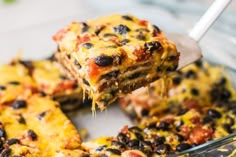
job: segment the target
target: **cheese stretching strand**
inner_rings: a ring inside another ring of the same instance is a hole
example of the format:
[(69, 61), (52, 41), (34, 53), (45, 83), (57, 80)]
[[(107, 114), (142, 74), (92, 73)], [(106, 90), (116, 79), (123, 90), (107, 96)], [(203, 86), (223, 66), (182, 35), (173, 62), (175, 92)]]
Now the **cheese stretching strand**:
[(85, 22), (73, 22), (67, 27), (59, 31), (53, 38), (58, 45), (58, 52), (56, 53), (56, 57), (72, 77), (78, 80), (78, 82), (93, 100), (93, 104), (92, 109), (95, 110), (95, 102), (101, 110), (125, 94), (130, 92), (140, 87), (145, 86), (170, 72), (175, 71), (178, 65), (179, 54), (176, 49), (176, 46), (164, 36), (163, 32), (156, 26), (145, 20), (141, 20), (131, 15), (110, 15), (112, 16), (107, 16)]

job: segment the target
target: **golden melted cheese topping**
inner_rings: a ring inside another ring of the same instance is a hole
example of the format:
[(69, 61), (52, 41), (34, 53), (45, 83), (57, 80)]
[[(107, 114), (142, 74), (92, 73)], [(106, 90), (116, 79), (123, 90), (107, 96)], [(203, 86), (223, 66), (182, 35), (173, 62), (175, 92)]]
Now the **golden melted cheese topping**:
[(21, 103), (16, 101), (11, 104), (7, 105), (0, 104), (0, 120), (1, 124), (0, 128), (5, 131), (5, 138), (0, 139), (4, 142), (9, 143), (6, 141), (14, 141), (11, 139), (17, 139), (17, 142), (13, 144), (7, 144), (10, 146), (4, 149), (11, 149), (11, 156), (17, 155), (26, 156), (55, 156), (59, 155), (64, 156), (78, 156), (82, 154), (82, 151), (80, 151), (80, 138), (78, 133), (76, 129), (59, 108), (57, 103), (47, 98), (43, 98), (37, 95), (34, 95), (25, 100), (20, 100), (25, 102), (24, 106), (21, 105), (17, 107), (16, 103)]
[[(75, 61), (82, 67), (79, 71), (80, 77), (85, 77), (91, 86), (95, 85), (100, 77), (100, 75), (115, 69), (114, 67), (118, 67), (120, 69), (126, 69), (137, 62), (144, 61), (152, 57), (156, 62), (156, 64), (161, 64), (160, 60), (164, 60), (171, 56), (178, 56), (176, 48), (174, 44), (166, 38), (159, 28), (144, 20), (141, 20), (131, 15), (115, 15), (117, 14), (99, 18), (85, 22), (74, 22), (66, 28), (59, 31), (53, 38), (59, 45), (60, 52), (72, 58), (70, 62), (74, 63)], [(154, 47), (161, 55), (157, 53), (153, 56), (145, 50), (152, 47), (145, 48), (145, 43), (150, 43), (153, 42), (157, 42), (159, 47)], [(112, 66), (112, 59), (115, 65)]]

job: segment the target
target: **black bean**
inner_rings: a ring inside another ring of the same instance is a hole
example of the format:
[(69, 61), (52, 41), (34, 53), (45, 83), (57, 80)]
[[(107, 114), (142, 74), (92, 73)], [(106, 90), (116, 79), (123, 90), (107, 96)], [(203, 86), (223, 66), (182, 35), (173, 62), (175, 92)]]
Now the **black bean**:
[(228, 89), (224, 88), (223, 88), (221, 92), (220, 99), (221, 97), (221, 100), (225, 101), (229, 99), (231, 97), (231, 93)]
[(26, 120), (25, 119), (21, 114), (18, 120), (19, 123), (22, 124), (26, 124)]
[(157, 123), (151, 123), (153, 124), (149, 124), (145, 129), (152, 130), (153, 129), (158, 130), (159, 129), (156, 124)]
[(140, 127), (134, 126), (132, 127), (131, 127), (128, 129), (129, 131), (134, 133), (135, 132), (142, 132), (142, 129), (138, 128)]
[(163, 130), (168, 130), (169, 128), (169, 123), (162, 121), (161, 121), (159, 125), (159, 128)]
[(2, 138), (0, 138), (0, 153), (2, 151), (4, 147), (4, 143)]
[(176, 151), (180, 152), (191, 148), (191, 145), (187, 143), (180, 143), (182, 144), (178, 144), (176, 147)]
[(178, 138), (178, 141), (181, 142), (185, 140), (184, 136), (183, 136), (180, 134), (176, 134)]
[(141, 33), (139, 33), (136, 37), (136, 39), (145, 41), (146, 39), (145, 35), (144, 35)]
[(225, 85), (227, 81), (225, 77), (224, 77), (220, 78), (220, 79), (216, 84), (220, 86), (224, 86)]
[(181, 77), (177, 76), (173, 78), (173, 84), (175, 85), (179, 85), (181, 82), (182, 81)]
[(148, 116), (149, 114), (149, 110), (147, 109), (142, 109), (141, 114), (143, 116)]
[(102, 78), (107, 79), (108, 80), (112, 78), (116, 78), (119, 74), (119, 70), (115, 70), (115, 71), (110, 72), (102, 76)]
[(152, 41), (144, 44), (145, 51), (150, 51), (152, 53), (158, 51), (159, 52), (163, 49), (161, 43), (157, 41)]
[(160, 145), (165, 143), (166, 140), (164, 136), (160, 136), (162, 137), (159, 137), (155, 139), (153, 144), (156, 146)]
[(20, 142), (20, 140), (19, 139), (11, 138), (13, 139), (9, 139), (7, 142), (8, 145), (19, 144)]
[(113, 61), (113, 58), (110, 56), (103, 55), (99, 56), (95, 58), (94, 57), (94, 62), (99, 66), (103, 66), (101, 67), (105, 66), (109, 66), (112, 65)]
[(115, 27), (114, 26), (114, 31), (119, 34), (122, 35), (127, 34), (130, 30), (131, 29), (126, 26), (122, 24), (121, 24), (119, 25)]
[(74, 65), (76, 65), (80, 70), (81, 66), (77, 60), (74, 60)]
[(195, 96), (198, 96), (199, 94), (199, 90), (195, 88), (192, 88), (191, 90), (191, 94)]
[(8, 83), (8, 84), (15, 85), (19, 85), (21, 83), (17, 81), (11, 81), (9, 82)]
[(93, 47), (93, 44), (91, 43), (84, 43), (82, 46), (85, 48), (89, 49)]
[(207, 112), (210, 117), (215, 118), (221, 118), (221, 113), (216, 110), (212, 109), (209, 109)]
[(188, 112), (188, 109), (180, 109), (178, 113), (177, 114), (178, 116), (183, 115), (187, 112)]
[(167, 67), (166, 71), (168, 72), (172, 72), (177, 70), (178, 66), (179, 65), (175, 65)]
[(117, 149), (109, 148), (107, 148), (106, 151), (108, 151), (112, 153), (117, 155), (121, 155), (121, 151)]
[(189, 70), (185, 73), (185, 77), (188, 78), (195, 78), (196, 77), (196, 73), (192, 70), (191, 69)]
[(90, 86), (89, 82), (84, 78), (83, 79), (83, 83), (89, 86)]
[(124, 134), (123, 133), (119, 133), (117, 137), (118, 141), (123, 143), (127, 143), (129, 141), (128, 137)]
[(213, 122), (213, 119), (209, 116), (207, 116), (203, 118), (203, 124), (207, 124)]
[(105, 37), (117, 37), (117, 35), (112, 33), (106, 33), (102, 36)]
[(82, 22), (81, 25), (82, 25), (82, 29), (81, 32), (83, 33), (88, 31), (89, 27), (85, 22)]
[(133, 21), (132, 17), (131, 17), (127, 15), (123, 15), (122, 18), (129, 21)]
[(105, 27), (103, 26), (98, 27), (95, 31), (95, 34), (98, 36)]
[(34, 70), (34, 64), (33, 66), (32, 61), (25, 61), (27, 60), (23, 61), (24, 60), (20, 61), (20, 65), (21, 64), (27, 68), (32, 70), (33, 68)]
[(31, 140), (35, 141), (36, 139), (37, 141), (37, 137), (38, 137), (36, 133), (32, 130), (28, 130), (28, 133), (27, 131), (29, 138), (30, 136)]
[(161, 144), (163, 145), (159, 145), (157, 148), (156, 153), (160, 155), (167, 154), (170, 150), (171, 148), (169, 144)]
[(200, 66), (201, 68), (203, 64), (201, 60), (197, 60), (195, 63), (196, 66), (200, 68)]
[(5, 132), (4, 128), (0, 128), (0, 138), (6, 138), (6, 130)]
[(175, 122), (175, 126), (178, 128), (182, 126), (184, 123), (182, 120), (179, 120)]
[(12, 105), (13, 109), (16, 109), (25, 108), (27, 104), (25, 100), (18, 100), (14, 101)]
[(71, 55), (69, 54), (66, 55), (68, 59), (71, 59)]
[(0, 155), (2, 157), (10, 157), (11, 151), (12, 150), (7, 148), (3, 150)]
[(141, 141), (145, 140), (144, 139), (143, 135), (141, 133), (137, 132), (134, 133), (137, 139)]
[(101, 145), (103, 146), (98, 146), (100, 147), (96, 148), (96, 151), (100, 151), (99, 152), (103, 150), (108, 146), (105, 145)]
[(233, 133), (233, 130), (230, 124), (225, 123), (225, 125), (224, 123), (222, 127), (226, 130), (224, 131), (228, 131), (226, 132), (230, 134)]
[(121, 46), (122, 45), (125, 45), (131, 41), (128, 39), (124, 39), (120, 41)]
[(140, 141), (136, 139), (132, 139), (134, 140), (130, 140), (128, 144), (129, 147), (134, 148), (138, 148), (140, 144)]
[(153, 25), (153, 26), (155, 33), (159, 33), (158, 34), (162, 31), (159, 29), (160, 28), (155, 25)]
[(0, 90), (5, 90), (7, 88), (5, 86), (1, 86), (0, 84)]
[(40, 113), (38, 117), (39, 120), (41, 120), (45, 117), (46, 113), (46, 111), (45, 111), (41, 113)]
[(125, 144), (118, 141), (112, 141), (111, 145), (116, 146), (120, 148), (125, 148), (126, 147)]

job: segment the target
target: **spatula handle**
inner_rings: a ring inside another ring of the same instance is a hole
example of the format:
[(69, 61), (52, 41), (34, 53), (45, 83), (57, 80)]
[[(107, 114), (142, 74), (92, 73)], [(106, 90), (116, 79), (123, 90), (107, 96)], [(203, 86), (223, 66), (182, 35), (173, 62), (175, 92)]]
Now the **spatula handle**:
[(230, 3), (233, 0), (215, 0), (211, 6), (210, 6), (206, 12), (195, 25), (191, 31), (190, 30), (189, 37), (190, 37), (196, 41), (199, 42), (200, 40), (205, 34), (208, 30), (221, 14)]

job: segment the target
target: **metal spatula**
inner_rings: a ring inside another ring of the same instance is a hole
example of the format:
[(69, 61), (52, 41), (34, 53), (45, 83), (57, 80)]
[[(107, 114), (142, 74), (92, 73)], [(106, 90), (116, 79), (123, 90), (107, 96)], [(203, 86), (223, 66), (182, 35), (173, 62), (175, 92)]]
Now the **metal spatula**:
[(174, 33), (170, 33), (166, 36), (175, 43), (177, 47), (178, 51), (180, 51), (180, 56), (178, 69), (179, 69), (201, 58), (202, 56), (201, 50), (198, 44), (201, 38), (205, 35), (208, 30), (216, 20), (230, 3), (233, 0), (215, 0), (213, 3), (206, 12), (195, 25), (188, 35), (189, 36)]

